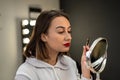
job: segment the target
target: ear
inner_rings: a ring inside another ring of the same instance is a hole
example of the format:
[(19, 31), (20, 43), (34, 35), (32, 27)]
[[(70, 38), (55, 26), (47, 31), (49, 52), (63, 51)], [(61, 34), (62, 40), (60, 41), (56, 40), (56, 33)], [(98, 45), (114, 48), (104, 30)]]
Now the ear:
[(41, 35), (41, 40), (44, 42), (46, 42), (47, 38), (47, 35), (43, 33)]

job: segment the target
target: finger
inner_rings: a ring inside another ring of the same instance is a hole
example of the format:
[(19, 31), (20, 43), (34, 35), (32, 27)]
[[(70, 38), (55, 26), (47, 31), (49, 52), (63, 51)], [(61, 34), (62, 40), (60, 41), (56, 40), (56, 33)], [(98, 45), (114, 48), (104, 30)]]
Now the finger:
[(90, 48), (88, 44), (86, 47), (86, 51), (88, 51)]
[(87, 50), (85, 45), (84, 47), (83, 45), (83, 55), (85, 55)]

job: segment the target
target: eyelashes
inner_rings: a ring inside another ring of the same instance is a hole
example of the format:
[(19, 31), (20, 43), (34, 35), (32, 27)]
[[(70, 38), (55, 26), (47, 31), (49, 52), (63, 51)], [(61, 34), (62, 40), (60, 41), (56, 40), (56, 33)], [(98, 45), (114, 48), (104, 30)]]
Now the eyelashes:
[(72, 33), (71, 29), (69, 32), (68, 30), (68, 33)]

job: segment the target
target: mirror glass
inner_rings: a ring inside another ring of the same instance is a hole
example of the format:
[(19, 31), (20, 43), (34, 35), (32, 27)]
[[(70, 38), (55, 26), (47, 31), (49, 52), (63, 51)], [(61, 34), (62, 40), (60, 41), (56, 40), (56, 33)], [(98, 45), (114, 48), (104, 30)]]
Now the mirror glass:
[(107, 53), (108, 43), (106, 38), (100, 37), (98, 38), (94, 41), (90, 47), (90, 49), (86, 52), (87, 64), (88, 68), (94, 73), (96, 73), (96, 80), (100, 80), (100, 73), (104, 70), (106, 63), (107, 57)]

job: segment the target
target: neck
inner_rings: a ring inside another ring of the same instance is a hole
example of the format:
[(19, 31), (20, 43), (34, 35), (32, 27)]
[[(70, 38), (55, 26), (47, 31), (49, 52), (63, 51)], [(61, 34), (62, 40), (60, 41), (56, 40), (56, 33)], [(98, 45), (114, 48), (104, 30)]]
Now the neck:
[(48, 63), (52, 65), (55, 65), (57, 61), (58, 55), (58, 53), (50, 53), (49, 57), (50, 55), (50, 59), (47, 60), (47, 64)]
[(47, 63), (53, 65), (55, 65), (56, 64), (59, 52), (58, 52), (54, 50), (49, 47), (48, 47), (47, 43), (46, 45), (48, 52), (48, 54), (50, 58), (46, 60)]

